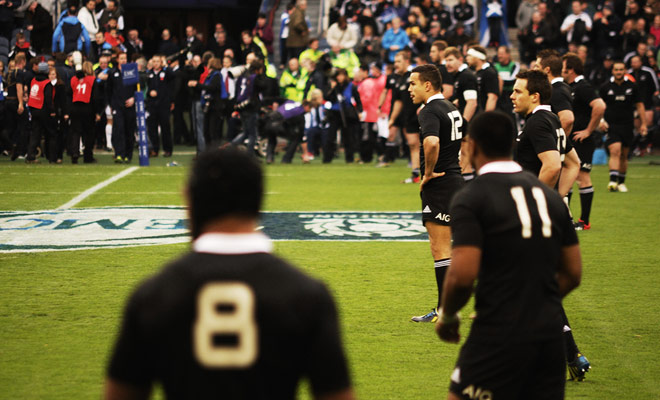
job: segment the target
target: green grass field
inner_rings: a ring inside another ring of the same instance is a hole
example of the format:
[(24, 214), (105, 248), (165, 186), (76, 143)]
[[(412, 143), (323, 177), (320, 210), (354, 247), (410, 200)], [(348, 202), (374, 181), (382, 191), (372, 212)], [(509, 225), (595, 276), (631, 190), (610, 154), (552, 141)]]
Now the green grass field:
[[(158, 270), (163, 263), (188, 250), (187, 244), (96, 250), (29, 253), (0, 253), (0, 399), (66, 399), (99, 398), (106, 366), (126, 297), (140, 280)], [(567, 399), (660, 399), (660, 249), (658, 237), (660, 230), (660, 166), (649, 165), (652, 156), (633, 160), (626, 179), (630, 193), (606, 193), (607, 166), (596, 166), (593, 173), (595, 192), (591, 230), (580, 234), (583, 258), (583, 284), (564, 301), (579, 346), (594, 366), (583, 383), (567, 382)], [(416, 324), (409, 321), (411, 315), (427, 312), (436, 301), (431, 255), (426, 242), (342, 242), (287, 241), (275, 243), (276, 252), (327, 283), (335, 295), (340, 308), (344, 337), (357, 395), (363, 399), (444, 399), (459, 346), (439, 342), (430, 324)], [(320, 164), (303, 164), (266, 166), (267, 184), (266, 211), (419, 211), (418, 187), (398, 183), (408, 174), (404, 161), (383, 170), (370, 165)], [(110, 155), (100, 154), (98, 165), (27, 165), (0, 157), (0, 211), (55, 209), (87, 189), (128, 167), (111, 164)], [(166, 167), (162, 158), (93, 194), (75, 207), (182, 205), (181, 192), (192, 156), (175, 154), (179, 167)], [(579, 215), (579, 197), (573, 197), (573, 213)], [(470, 325), (467, 321), (460, 332), (465, 339)], [(471, 305), (462, 311), (465, 317), (471, 312)]]

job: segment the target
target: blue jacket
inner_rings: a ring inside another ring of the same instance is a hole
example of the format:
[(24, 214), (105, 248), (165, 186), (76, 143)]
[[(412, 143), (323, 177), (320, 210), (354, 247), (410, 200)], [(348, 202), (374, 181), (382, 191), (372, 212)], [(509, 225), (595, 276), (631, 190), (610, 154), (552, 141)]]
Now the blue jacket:
[(60, 20), (53, 34), (52, 43), (52, 51), (57, 52), (58, 51), (68, 53), (75, 50), (83, 51), (83, 44), (84, 46), (84, 54), (89, 54), (91, 41), (87, 31), (76, 16), (66, 16)]
[[(397, 53), (409, 44), (410, 40), (404, 29), (400, 28), (399, 29), (398, 33), (394, 33), (394, 29), (390, 28), (385, 33), (382, 40), (381, 44), (384, 49), (388, 50), (388, 57), (390, 62), (394, 62), (394, 58)], [(399, 50), (389, 50), (389, 48), (394, 45), (399, 46)]]

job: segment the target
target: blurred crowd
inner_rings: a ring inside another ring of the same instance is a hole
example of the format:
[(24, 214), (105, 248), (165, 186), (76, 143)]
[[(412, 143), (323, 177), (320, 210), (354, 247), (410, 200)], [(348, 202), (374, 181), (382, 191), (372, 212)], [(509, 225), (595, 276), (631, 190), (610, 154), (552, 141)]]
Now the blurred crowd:
[[(201, 27), (187, 26), (182, 37), (175, 37), (170, 29), (163, 29), (158, 42), (143, 42), (140, 26), (125, 26), (124, 10), (118, 0), (69, 1), (60, 15), (55, 15), (35, 0), (0, 1), (0, 152), (15, 161), (62, 163), (67, 156), (73, 162), (95, 163), (94, 151), (112, 151), (116, 163), (131, 163), (136, 141), (135, 90), (144, 92), (150, 157), (171, 157), (174, 144), (193, 145), (198, 153), (209, 146), (240, 145), (271, 164), (279, 153), (281, 162), (288, 163), (298, 156), (306, 163), (317, 159), (328, 164), (341, 156), (346, 162), (374, 163), (382, 167), (402, 158), (408, 160), (415, 171), (415, 154), (419, 149), (416, 109), (407, 93), (408, 72), (416, 65), (433, 63), (442, 71), (444, 96), (457, 104), (466, 121), (482, 110), (500, 109), (524, 123), (513, 111), (509, 98), (518, 70), (534, 67), (539, 51), (550, 49), (577, 55), (581, 62), (581, 76), (597, 88), (611, 79), (614, 60), (625, 61), (627, 76), (638, 84), (648, 116), (649, 135), (635, 138), (634, 154), (649, 152), (658, 126), (658, 45), (660, 41), (660, 2), (653, 0), (578, 1), (562, 0), (521, 0), (511, 25), (517, 26), (517, 38), (508, 38), (505, 3), (489, 0), (478, 6), (462, 0), (450, 7), (441, 0), (337, 0), (331, 3), (328, 28), (313, 38), (306, 0), (291, 2), (280, 16), (271, 10), (258, 14), (254, 28), (232, 38), (220, 22), (204, 37)], [(122, 85), (123, 65), (137, 62), (140, 85)], [(509, 39), (517, 39), (517, 48), (509, 46)]]

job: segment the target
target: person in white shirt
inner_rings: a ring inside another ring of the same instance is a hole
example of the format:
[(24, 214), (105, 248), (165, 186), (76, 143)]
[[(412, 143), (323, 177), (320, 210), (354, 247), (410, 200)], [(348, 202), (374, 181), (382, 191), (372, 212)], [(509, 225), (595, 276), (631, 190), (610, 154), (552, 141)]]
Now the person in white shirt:
[[(565, 18), (560, 28), (561, 33), (565, 35), (568, 43), (575, 43), (582, 44), (588, 41), (588, 32), (590, 32), (592, 28), (592, 18), (585, 12), (583, 10), (581, 1), (576, 0), (572, 2), (572, 13)], [(584, 29), (579, 28), (582, 24)]]

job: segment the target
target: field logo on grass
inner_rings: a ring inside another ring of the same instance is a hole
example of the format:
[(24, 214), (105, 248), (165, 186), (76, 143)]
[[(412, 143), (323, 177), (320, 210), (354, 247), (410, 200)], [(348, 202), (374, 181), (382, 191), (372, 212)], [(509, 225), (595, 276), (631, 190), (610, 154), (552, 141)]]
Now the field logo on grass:
[[(184, 243), (190, 240), (186, 210), (182, 207), (115, 207), (61, 210), (0, 212), (0, 252), (28, 252), (109, 248), (165, 244)], [(412, 213), (342, 212), (264, 212), (261, 217), (260, 229), (274, 240), (405, 240), (409, 241), (428, 240), (418, 214)]]

